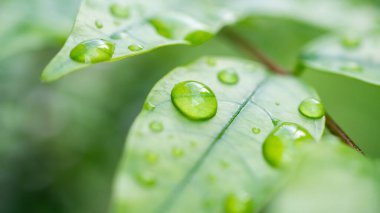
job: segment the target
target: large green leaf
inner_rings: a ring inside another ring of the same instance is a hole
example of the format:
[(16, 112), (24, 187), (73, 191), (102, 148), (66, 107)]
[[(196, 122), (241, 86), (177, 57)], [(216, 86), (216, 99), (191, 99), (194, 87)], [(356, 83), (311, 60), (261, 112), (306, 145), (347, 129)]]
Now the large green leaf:
[[(303, 117), (298, 111), (299, 104), (306, 98), (313, 97), (317, 98), (317, 94), (311, 89), (294, 78), (273, 76), (266, 72), (264, 68), (254, 62), (225, 58), (203, 58), (191, 65), (175, 69), (160, 81), (149, 94), (144, 109), (138, 117), (130, 131), (125, 152), (120, 165), (115, 184), (114, 199), (115, 203), (114, 212), (222, 212), (225, 200), (231, 197), (234, 203), (234, 196), (252, 196), (254, 208), (259, 211), (282, 182), (279, 178), (279, 172), (268, 165), (262, 155), (262, 144), (266, 137), (274, 128), (276, 122), (293, 122), (307, 129), (316, 140), (320, 139), (324, 129), (324, 118), (314, 120)], [(181, 82), (190, 80), (200, 82), (210, 87), (218, 101), (217, 115), (206, 121), (193, 121), (179, 112), (172, 103), (170, 95), (173, 87)], [(219, 82), (218, 76), (224, 69), (239, 76), (239, 81), (235, 85)]]
[[(52, 81), (81, 68), (88, 66), (89, 60), (72, 60), (70, 56), (73, 49), (82, 42), (97, 39), (103, 39), (108, 41), (112, 47), (106, 52), (106, 56), (93, 61), (97, 62), (120, 59), (144, 53), (163, 46), (183, 44), (199, 44), (204, 42), (226, 25), (233, 23), (250, 15), (282, 17), (291, 18), (334, 30), (347, 28), (358, 30), (366, 30), (374, 27), (374, 8), (365, 7), (348, 4), (348, 0), (331, 1), (327, 0), (319, 1), (305, 0), (307, 1), (291, 0), (252, 1), (246, 0), (211, 0), (207, 1), (199, 0), (188, 1), (174, 0), (149, 1), (145, 0), (115, 0), (111, 1), (101, 0), (84, 0), (72, 33), (63, 48), (47, 67), (42, 76), (43, 81)], [(93, 54), (104, 54), (100, 51)], [(347, 18), (346, 14), (351, 14)]]
[(345, 76), (356, 79), (376, 85), (380, 86), (380, 58), (378, 54), (378, 51), (380, 47), (380, 43), (379, 34), (372, 34), (362, 38), (357, 36), (344, 36), (340, 37), (335, 35), (328, 36), (316, 41), (306, 48), (300, 58), (301, 64), (300, 69), (309, 69), (317, 71), (326, 72)]

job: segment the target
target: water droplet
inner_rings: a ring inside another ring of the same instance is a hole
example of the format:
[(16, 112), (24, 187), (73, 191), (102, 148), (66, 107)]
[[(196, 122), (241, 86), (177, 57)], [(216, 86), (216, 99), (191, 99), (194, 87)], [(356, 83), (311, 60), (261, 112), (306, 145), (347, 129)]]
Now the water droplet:
[(162, 123), (157, 121), (153, 121), (149, 124), (149, 129), (150, 127), (151, 131), (158, 133), (163, 131), (164, 127)]
[(279, 102), (275, 102), (276, 107), (277, 106), (280, 106), (280, 103)]
[(197, 148), (198, 145), (196, 141), (192, 141), (191, 140), (190, 145), (192, 148)]
[(172, 152), (171, 152), (173, 157), (179, 158), (183, 157), (184, 153), (184, 151), (182, 149), (175, 147), (173, 149), (172, 147)]
[(155, 153), (150, 151), (147, 151), (146, 153), (145, 151), (144, 158), (148, 163), (152, 165), (156, 164), (159, 160), (159, 156)]
[(318, 100), (314, 98), (308, 98), (301, 102), (301, 103), (299, 106), (299, 112), (306, 117), (314, 119), (318, 119), (323, 117), (325, 114), (325, 110), (323, 104)]
[(171, 93), (171, 98), (174, 105), (183, 115), (190, 119), (195, 120), (206, 120), (210, 119), (215, 116), (218, 107), (217, 100), (214, 93), (210, 88), (203, 84), (199, 82), (193, 81), (185, 81), (175, 85)]
[(144, 103), (144, 109), (148, 111), (152, 111), (157, 107), (155, 105), (148, 101)]
[(219, 81), (225, 84), (232, 85), (237, 84), (239, 80), (239, 76), (238, 75), (235, 71), (230, 69), (226, 69), (226, 70), (221, 71), (218, 73), (218, 77)]
[(341, 67), (342, 70), (347, 71), (359, 72), (363, 71), (363, 67), (359, 64), (356, 62), (349, 62), (347, 63), (346, 63), (343, 65)]
[(359, 37), (351, 35), (346, 35), (348, 36), (343, 37), (341, 41), (342, 46), (348, 49), (353, 49), (358, 48), (361, 44), (361, 39)]
[(117, 33), (113, 33), (110, 37), (111, 39), (116, 40), (120, 40), (126, 38), (128, 35), (124, 32), (115, 32)]
[(173, 38), (173, 34), (170, 26), (163, 21), (159, 19), (150, 19), (149, 22), (155, 29), (157, 33), (166, 38), (171, 39)]
[(134, 51), (139, 51), (143, 49), (144, 48), (140, 45), (136, 44), (131, 44), (133, 45), (129, 45), (128, 48), (130, 50), (136, 52)]
[(217, 177), (215, 175), (211, 174), (210, 174), (206, 176), (208, 177), (207, 178), (208, 182), (213, 183), (217, 180)]
[(231, 167), (230, 166), (230, 165), (227, 161), (223, 160), (220, 161), (220, 166), (224, 169)]
[(74, 47), (70, 53), (70, 58), (75, 61), (77, 62), (84, 63), (97, 63), (107, 61), (109, 61), (112, 57), (114, 53), (115, 47), (112, 43), (102, 39), (93, 39), (95, 40), (90, 40), (82, 42), (75, 47)]
[(154, 187), (156, 184), (156, 179), (153, 175), (153, 174), (147, 171), (141, 173), (136, 176), (137, 181), (142, 185), (148, 187)]
[(253, 200), (252, 196), (247, 193), (240, 193), (238, 194), (232, 194), (228, 195), (225, 201), (225, 207), (224, 205), (225, 211), (225, 213), (249, 213), (253, 212), (254, 208), (253, 204)]
[(272, 123), (275, 127), (276, 126), (281, 122), (279, 119), (273, 118), (272, 119)]
[(99, 29), (102, 29), (103, 28), (103, 24), (100, 20), (96, 20), (95, 22), (95, 26)]
[(256, 127), (254, 127), (253, 129), (252, 127), (252, 132), (255, 134), (259, 134), (261, 131), (261, 129)]
[(273, 130), (268, 136), (264, 142), (263, 147), (263, 153), (264, 157), (269, 164), (274, 167), (280, 167), (287, 164), (292, 161), (294, 153), (294, 149), (304, 143), (312, 142), (313, 138), (307, 130), (297, 124), (285, 122), (280, 125)]
[(186, 34), (185, 40), (189, 42), (190, 44), (195, 45), (199, 45), (207, 41), (212, 38), (213, 34), (209, 32), (201, 30), (197, 30), (197, 31), (192, 32), (187, 35)]
[(128, 6), (117, 4), (112, 4), (110, 7), (110, 11), (113, 16), (117, 18), (128, 18), (130, 15), (130, 8)]
[(212, 67), (216, 66), (216, 62), (215, 58), (210, 57), (206, 59), (206, 63), (211, 67)]

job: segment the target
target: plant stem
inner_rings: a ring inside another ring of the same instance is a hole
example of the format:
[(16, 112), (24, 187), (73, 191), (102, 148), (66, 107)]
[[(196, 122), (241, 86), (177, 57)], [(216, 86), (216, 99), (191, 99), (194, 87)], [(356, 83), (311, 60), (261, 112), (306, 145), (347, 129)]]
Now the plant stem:
[[(224, 36), (233, 43), (235, 44), (248, 53), (254, 58), (261, 62), (266, 66), (273, 72), (277, 74), (284, 75), (291, 75), (291, 73), (285, 69), (284, 69), (275, 63), (264, 54), (260, 51), (251, 43), (236, 33), (229, 29), (225, 29), (223, 33)], [(329, 114), (326, 113), (325, 117), (326, 119), (326, 124), (327, 128), (331, 131), (331, 133), (340, 138), (343, 142), (357, 151), (364, 155), (364, 153), (336, 123)]]

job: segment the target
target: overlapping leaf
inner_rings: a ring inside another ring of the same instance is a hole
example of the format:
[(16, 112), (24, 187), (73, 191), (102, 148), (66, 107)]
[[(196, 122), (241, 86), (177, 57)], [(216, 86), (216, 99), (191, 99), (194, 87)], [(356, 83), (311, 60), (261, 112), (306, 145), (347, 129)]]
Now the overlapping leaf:
[[(206, 1), (200, 0), (187, 1), (177, 0), (161, 0), (157, 1), (139, 0), (114, 0), (110, 1), (102, 0), (84, 0), (81, 7), (75, 26), (71, 35), (63, 48), (47, 67), (43, 73), (42, 80), (51, 81), (89, 65), (71, 60), (70, 53), (79, 43), (94, 39), (104, 39), (114, 44), (115, 48), (111, 60), (117, 60), (146, 52), (162, 46), (184, 44), (199, 44), (210, 38), (224, 26), (230, 24), (250, 15), (282, 17), (294, 19), (332, 29), (352, 28), (356, 30), (364, 30), (374, 27), (374, 12), (372, 8), (350, 5), (348, 0), (331, 1), (327, 0), (320, 1), (280, 0), (261, 1), (239, 0), (210, 0)], [(351, 14), (347, 18), (346, 14)]]
[[(161, 80), (153, 89), (149, 95), (144, 109), (138, 117), (129, 135), (124, 155), (116, 177), (114, 196), (114, 212), (223, 212), (229, 202), (243, 202), (238, 199), (248, 199), (249, 208), (259, 209), (263, 206), (282, 182), (277, 170), (272, 169), (265, 161), (262, 154), (262, 144), (277, 122), (292, 122), (302, 126), (310, 132), (316, 140), (320, 139), (324, 129), (324, 119), (311, 120), (304, 117), (298, 112), (299, 103), (306, 98), (318, 96), (314, 91), (297, 80), (289, 77), (276, 77), (269, 74), (258, 64), (241, 60), (222, 58), (204, 58), (189, 66), (176, 69)], [(173, 106), (170, 95), (174, 85), (189, 80), (201, 82), (209, 87), (214, 93), (218, 102), (217, 114), (208, 121), (193, 121), (182, 114)], [(218, 74), (224, 70), (229, 70), (239, 75), (239, 81), (235, 84), (226, 84), (218, 80)]]

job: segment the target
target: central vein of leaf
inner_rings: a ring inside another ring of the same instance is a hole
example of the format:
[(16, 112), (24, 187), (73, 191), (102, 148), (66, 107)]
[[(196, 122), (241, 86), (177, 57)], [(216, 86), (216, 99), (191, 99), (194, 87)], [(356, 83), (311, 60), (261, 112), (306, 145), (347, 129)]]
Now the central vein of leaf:
[(211, 144), (185, 176), (177, 185), (174, 189), (164, 201), (160, 208), (158, 208), (156, 212), (168, 212), (174, 202), (175, 199), (179, 197), (179, 194), (185, 187), (190, 181), (196, 172), (198, 170), (209, 155), (215, 146), (221, 139), (239, 115), (246, 107), (250, 101), (255, 95), (258, 90), (271, 78), (268, 76), (256, 87), (243, 103), (237, 110), (211, 143)]

